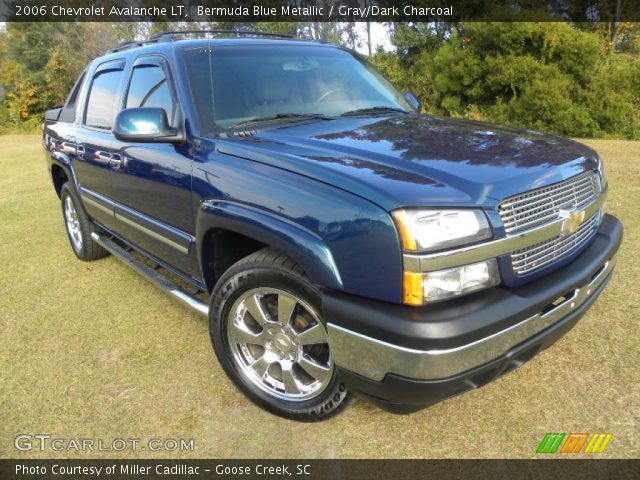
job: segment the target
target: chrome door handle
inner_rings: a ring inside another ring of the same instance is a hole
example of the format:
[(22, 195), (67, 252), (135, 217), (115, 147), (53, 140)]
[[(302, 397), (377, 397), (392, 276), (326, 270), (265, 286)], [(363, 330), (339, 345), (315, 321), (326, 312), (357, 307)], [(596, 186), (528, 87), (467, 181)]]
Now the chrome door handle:
[(119, 170), (122, 163), (122, 161), (120, 157), (115, 155), (110, 158), (109, 163), (112, 168), (117, 170), (118, 168)]

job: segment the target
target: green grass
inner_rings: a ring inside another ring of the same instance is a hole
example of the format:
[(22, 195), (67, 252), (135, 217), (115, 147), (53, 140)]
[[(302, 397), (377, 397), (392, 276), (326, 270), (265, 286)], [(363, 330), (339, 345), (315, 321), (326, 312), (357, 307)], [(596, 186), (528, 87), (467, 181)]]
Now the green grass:
[[(614, 279), (592, 309), (566, 337), (518, 370), (489, 385), (407, 417), (390, 415), (361, 400), (339, 417), (320, 424), (300, 424), (274, 417), (249, 403), (230, 383), (213, 357), (205, 320), (179, 305), (112, 257), (91, 264), (80, 262), (73, 255), (63, 227), (59, 203), (46, 172), (38, 136), (14, 135), (0, 138), (0, 457), (75, 457), (74, 452), (17, 452), (13, 447), (14, 435), (44, 433), (62, 437), (136, 438), (175, 437), (194, 438), (196, 450), (178, 455), (198, 457), (409, 457), (532, 457), (545, 432), (613, 432), (613, 438), (604, 457), (636, 457), (640, 455), (639, 415), (640, 409), (639, 288), (640, 268), (640, 142), (598, 140), (584, 142), (596, 148), (606, 161), (611, 190), (606, 209), (620, 218), (625, 226), (625, 237)], [(177, 453), (93, 453), (84, 456), (149, 458)]]

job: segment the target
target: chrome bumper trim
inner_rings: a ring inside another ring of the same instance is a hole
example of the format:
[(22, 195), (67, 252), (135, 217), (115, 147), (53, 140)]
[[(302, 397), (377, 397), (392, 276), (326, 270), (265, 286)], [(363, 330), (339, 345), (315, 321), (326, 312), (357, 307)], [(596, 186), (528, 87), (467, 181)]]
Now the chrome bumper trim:
[[(509, 236), (488, 242), (437, 253), (420, 255), (404, 253), (403, 258), (405, 270), (415, 272), (425, 272), (441, 270), (474, 263), (514, 252), (558, 236), (567, 231), (569, 219), (565, 218), (560, 218), (554, 222)], [(588, 219), (598, 212), (605, 202), (607, 193), (605, 189), (599, 197), (583, 209), (583, 218)]]
[(544, 330), (560, 320), (585, 303), (604, 281), (615, 266), (615, 257), (604, 264), (594, 278), (585, 286), (575, 289), (570, 297), (566, 297), (564, 301), (550, 310), (536, 314), (506, 329), (476, 341), (456, 348), (439, 350), (416, 350), (395, 345), (328, 323), (328, 330), (330, 347), (335, 363), (339, 366), (373, 380), (380, 381), (389, 373), (420, 380), (439, 379), (458, 374), (486, 363), (507, 353), (510, 349)]

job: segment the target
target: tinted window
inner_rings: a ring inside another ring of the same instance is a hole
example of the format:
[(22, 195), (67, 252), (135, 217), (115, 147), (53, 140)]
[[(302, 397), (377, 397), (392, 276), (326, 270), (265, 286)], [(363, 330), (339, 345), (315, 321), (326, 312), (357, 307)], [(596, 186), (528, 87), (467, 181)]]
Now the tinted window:
[(108, 129), (112, 127), (117, 107), (117, 95), (118, 87), (122, 74), (122, 70), (108, 70), (99, 73), (94, 77), (89, 95), (85, 120), (86, 126)]
[(333, 117), (338, 116), (348, 111), (377, 107), (385, 107), (412, 111), (403, 96), (370, 65), (349, 52), (338, 48), (309, 46), (267, 46), (253, 45), (249, 47), (226, 46), (215, 49), (193, 49), (185, 52), (187, 69), (195, 104), (202, 127), (207, 131), (217, 128), (227, 128), (248, 119), (264, 118), (287, 113), (310, 113)]
[(66, 101), (59, 118), (60, 121), (69, 122), (75, 121), (76, 111), (77, 102), (79, 93), (85, 77), (85, 72), (83, 72), (76, 82), (69, 96)]
[(129, 88), (125, 108), (142, 107), (150, 107), (161, 108), (166, 111), (168, 119), (171, 120), (173, 112), (174, 103), (170, 91), (167, 79), (162, 68), (158, 66), (141, 66), (134, 69)]
[(76, 82), (71, 93), (66, 101), (65, 108), (75, 108), (76, 103), (79, 92), (82, 85), (85, 73), (83, 72)]

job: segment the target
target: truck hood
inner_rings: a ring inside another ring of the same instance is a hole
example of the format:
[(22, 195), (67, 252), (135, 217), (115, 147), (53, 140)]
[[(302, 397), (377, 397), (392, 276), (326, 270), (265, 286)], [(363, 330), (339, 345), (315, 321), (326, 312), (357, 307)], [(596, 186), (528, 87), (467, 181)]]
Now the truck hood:
[(255, 132), (248, 132), (216, 143), (220, 152), (265, 163), (304, 175), (364, 197), (388, 210), (405, 206), (444, 206), (448, 205), (494, 207), (503, 199), (512, 195), (560, 181), (589, 169), (597, 169), (597, 155), (592, 149), (573, 141), (542, 133), (477, 122), (411, 114), (402, 114), (382, 117), (348, 118), (291, 125)]

